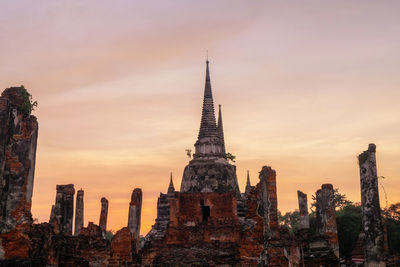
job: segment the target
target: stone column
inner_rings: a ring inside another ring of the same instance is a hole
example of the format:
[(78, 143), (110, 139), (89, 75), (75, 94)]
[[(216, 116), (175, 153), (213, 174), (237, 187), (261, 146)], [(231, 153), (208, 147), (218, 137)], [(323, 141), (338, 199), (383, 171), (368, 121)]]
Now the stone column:
[(376, 161), (376, 147), (374, 144), (370, 144), (367, 150), (362, 153), (358, 156), (360, 171), (361, 194), (362, 214), (362, 220), (365, 237), (364, 241), (365, 267), (374, 266), (386, 266), (385, 261), (385, 249), (384, 233), (381, 212), (379, 198)]
[(297, 192), (298, 198), (299, 209), (300, 221), (300, 229), (309, 229), (310, 227), (309, 222), (309, 218), (307, 200), (307, 194), (304, 193), (298, 190)]
[(140, 234), (141, 215), (142, 203), (142, 190), (139, 188), (135, 188), (132, 193), (131, 198), (130, 206), (129, 206), (128, 227), (129, 229), (135, 239), (138, 239)]
[(61, 232), (67, 235), (72, 235), (73, 218), (74, 198), (75, 190), (73, 184), (68, 184), (66, 185), (57, 185), (56, 190), (57, 188), (56, 200), (54, 212), (55, 213), (55, 217), (59, 225), (60, 232)]
[(22, 87), (12, 87), (4, 90), (0, 98), (0, 232), (5, 233), (9, 232), (17, 227), (21, 230), (28, 231), (32, 222), (31, 209), (31, 204), (33, 189), (38, 131), (38, 123), (36, 117), (29, 114), (21, 114), (20, 109), (24, 104), (25, 99), (22, 94), (25, 89)]
[(336, 256), (339, 257), (339, 245), (338, 240), (336, 218), (335, 214), (334, 191), (332, 184), (323, 184), (320, 189), (316, 191), (316, 212), (317, 218), (316, 223), (317, 229), (317, 233), (324, 237), (329, 243), (333, 249)]
[(74, 234), (75, 236), (79, 235), (80, 232), (83, 227), (84, 221), (84, 199), (83, 201), (84, 196), (84, 192), (81, 188), (81, 190), (78, 190), (76, 198), (75, 220), (75, 227)]
[(102, 197), (101, 200), (101, 211), (100, 216), (99, 225), (103, 231), (104, 233), (106, 230), (107, 226), (108, 208), (108, 200), (104, 197)]

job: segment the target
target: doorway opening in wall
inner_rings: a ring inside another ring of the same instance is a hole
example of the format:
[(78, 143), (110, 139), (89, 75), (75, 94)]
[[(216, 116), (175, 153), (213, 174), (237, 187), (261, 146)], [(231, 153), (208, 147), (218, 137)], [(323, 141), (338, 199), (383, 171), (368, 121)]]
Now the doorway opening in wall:
[(204, 200), (200, 200), (200, 204), (202, 212), (202, 221), (203, 223), (207, 223), (208, 219), (208, 218), (210, 215), (210, 206), (204, 205)]

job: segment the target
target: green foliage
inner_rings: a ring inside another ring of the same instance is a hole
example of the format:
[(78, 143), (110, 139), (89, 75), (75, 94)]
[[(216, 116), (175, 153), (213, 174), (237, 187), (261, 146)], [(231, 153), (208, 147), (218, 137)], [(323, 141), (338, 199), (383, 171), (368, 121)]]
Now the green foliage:
[(112, 239), (114, 235), (113, 230), (109, 230), (111, 231), (106, 231), (105, 236), (105, 238), (111, 242)]
[(191, 155), (192, 150), (190, 149), (185, 149), (186, 155), (189, 157), (187, 158), (192, 158), (192, 153)]
[(232, 154), (228, 152), (229, 153), (225, 153), (223, 157), (226, 159), (227, 159), (233, 162), (234, 164), (235, 162), (235, 158), (237, 157)]
[[(336, 209), (340, 209), (346, 206), (354, 204), (349, 200), (348, 200), (345, 194), (343, 194), (339, 193), (338, 188), (335, 188), (334, 191), (334, 201)], [(313, 194), (312, 196), (312, 201), (310, 209), (313, 211), (315, 211), (316, 205), (316, 198)]]
[(21, 85), (19, 89), (19, 93), (22, 98), (23, 98), (23, 102), (17, 109), (19, 114), (21, 114), (25, 117), (29, 116), (33, 110), (37, 107), (38, 104), (37, 101), (33, 101), (32, 99), (32, 95), (27, 91), (23, 85)]
[(390, 205), (390, 207), (383, 210), (383, 214), (384, 220), (387, 230), (388, 243), (389, 249), (389, 253), (391, 254), (400, 253), (400, 202)]
[(281, 212), (278, 212), (278, 217), (280, 224), (288, 228), (291, 233), (293, 233), (298, 229), (299, 229), (300, 218), (299, 211), (295, 210), (297, 211), (292, 212), (288, 212), (284, 214), (286, 215), (282, 215)]
[(316, 223), (317, 225), (316, 220), (316, 214), (315, 212), (311, 212), (309, 215), (309, 217), (310, 229), (311, 233), (316, 233), (316, 228), (317, 230)]
[(355, 244), (357, 242), (358, 238), (362, 225), (362, 221), (361, 206), (358, 204), (348, 204), (341, 207), (336, 213), (336, 218), (338, 233), (340, 256), (344, 258), (351, 258), (351, 254)]

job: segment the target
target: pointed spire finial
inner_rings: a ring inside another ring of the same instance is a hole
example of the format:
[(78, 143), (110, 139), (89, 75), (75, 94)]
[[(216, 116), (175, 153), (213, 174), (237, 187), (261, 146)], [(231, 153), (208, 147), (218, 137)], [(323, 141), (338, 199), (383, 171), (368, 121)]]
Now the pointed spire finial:
[(174, 193), (175, 191), (175, 190), (172, 177), (172, 171), (170, 174), (170, 181), (168, 189), (168, 194)]
[(223, 128), (222, 117), (221, 104), (219, 104), (218, 124), (217, 127), (218, 136), (219, 136), (221, 142), (222, 152), (224, 154), (226, 153), (225, 149), (224, 136)]
[(247, 181), (246, 186), (251, 186), (249, 172), (249, 170), (247, 170)]

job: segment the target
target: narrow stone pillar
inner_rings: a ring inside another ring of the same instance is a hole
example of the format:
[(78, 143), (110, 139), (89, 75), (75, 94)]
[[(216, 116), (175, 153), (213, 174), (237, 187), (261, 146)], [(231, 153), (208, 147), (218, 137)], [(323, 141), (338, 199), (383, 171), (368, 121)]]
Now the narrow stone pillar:
[(78, 190), (76, 198), (75, 220), (75, 227), (74, 234), (75, 236), (79, 235), (80, 232), (83, 227), (84, 221), (84, 192), (81, 188), (81, 190)]
[(384, 232), (380, 207), (377, 175), (376, 158), (376, 148), (375, 144), (370, 144), (367, 150), (362, 153), (358, 156), (360, 171), (361, 195), (362, 217), (363, 229), (365, 236), (364, 241), (365, 267), (376, 266), (386, 266), (385, 261), (385, 247)]
[(104, 197), (102, 197), (101, 200), (101, 211), (100, 216), (99, 225), (103, 231), (104, 233), (106, 230), (107, 226), (108, 208), (108, 200)]
[(132, 193), (131, 198), (130, 206), (129, 206), (128, 227), (129, 229), (135, 239), (138, 239), (140, 234), (141, 217), (142, 201), (142, 190), (139, 188), (135, 188)]
[(57, 189), (55, 208), (54, 210), (56, 222), (58, 223), (60, 232), (61, 232), (67, 235), (72, 235), (73, 218), (74, 198), (75, 190), (73, 184), (69, 184), (65, 185), (57, 185), (56, 189)]
[(308, 209), (307, 200), (307, 194), (304, 193), (298, 190), (297, 192), (298, 198), (299, 209), (300, 221), (300, 229), (308, 229), (310, 228), (309, 219)]
[(339, 245), (338, 240), (336, 218), (335, 214), (334, 191), (332, 184), (323, 184), (320, 189), (316, 191), (316, 212), (317, 218), (316, 223), (317, 229), (317, 233), (324, 237), (329, 243), (333, 249), (336, 256), (339, 257)]

